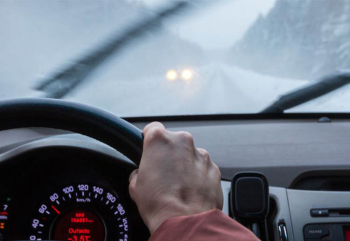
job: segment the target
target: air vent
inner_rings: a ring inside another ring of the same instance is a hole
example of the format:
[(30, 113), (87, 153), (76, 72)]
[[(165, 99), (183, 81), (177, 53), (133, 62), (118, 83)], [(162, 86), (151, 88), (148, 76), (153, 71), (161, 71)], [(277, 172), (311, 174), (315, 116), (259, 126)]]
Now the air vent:
[(295, 180), (290, 187), (292, 189), (304, 190), (323, 191), (350, 191), (350, 171), (318, 171), (316, 172), (308, 172), (301, 175), (297, 178)]

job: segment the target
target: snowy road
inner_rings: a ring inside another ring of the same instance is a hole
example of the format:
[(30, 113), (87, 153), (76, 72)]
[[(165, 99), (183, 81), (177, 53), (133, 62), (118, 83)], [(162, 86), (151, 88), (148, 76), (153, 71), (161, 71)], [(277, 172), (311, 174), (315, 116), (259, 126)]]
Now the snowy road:
[(79, 101), (104, 108), (121, 116), (150, 115), (154, 114), (161, 115), (201, 114), (218, 113), (250, 113), (258, 112), (272, 102), (281, 94), (306, 84), (308, 81), (303, 81), (275, 78), (268, 76), (260, 75), (231, 66), (220, 63), (214, 63), (194, 70), (196, 74), (194, 78), (190, 81), (178, 80), (170, 82), (165, 79), (165, 75), (136, 79), (127, 79), (129, 80), (118, 79), (118, 73), (116, 73), (110, 68), (102, 68), (96, 72), (94, 77), (95, 81), (89, 81), (77, 91), (67, 98), (75, 101)]
[[(106, 110), (120, 116), (178, 115), (228, 113), (257, 113), (276, 100), (279, 96), (309, 83), (309, 80), (301, 80), (277, 78), (242, 69), (223, 62), (211, 62), (204, 51), (174, 35), (159, 31), (150, 33), (136, 44), (130, 46), (112, 57), (91, 74), (82, 85), (67, 95), (65, 99), (89, 104)], [(144, 9), (133, 6), (123, 1), (108, 1), (103, 5), (88, 1), (83, 9), (78, 2), (46, 1), (21, 1), (21, 5), (14, 1), (7, 1), (0, 4), (0, 28), (2, 35), (0, 39), (0, 99), (24, 97), (44, 97), (44, 93), (34, 90), (39, 81), (54, 74), (63, 65), (73, 63), (76, 57), (90, 51), (92, 47), (116, 31), (120, 31), (137, 19), (145, 15)], [(322, 112), (350, 111), (350, 86), (346, 86), (326, 96), (292, 109), (291, 111)], [(191, 68), (195, 73), (194, 78), (188, 82), (181, 80), (170, 82), (165, 79), (166, 68), (177, 68), (176, 64)], [(197, 63), (192, 66), (185, 63), (189, 58), (191, 63)]]

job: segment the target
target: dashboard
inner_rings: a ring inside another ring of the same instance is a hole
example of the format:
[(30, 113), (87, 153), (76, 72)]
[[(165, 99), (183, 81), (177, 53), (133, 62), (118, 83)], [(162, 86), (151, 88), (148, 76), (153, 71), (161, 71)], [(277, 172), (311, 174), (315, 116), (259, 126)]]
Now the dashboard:
[(63, 137), (57, 137), (31, 140), (30, 142), (5, 152), (1, 161), (5, 162), (2, 166), (0, 178), (1, 201), (0, 210), (0, 240), (58, 240), (81, 241), (106, 240), (147, 240), (149, 234), (138, 213), (135, 205), (131, 200), (128, 193), (128, 178), (134, 167), (132, 162), (116, 160), (122, 155), (107, 146), (90, 139), (77, 135), (67, 134)]
[[(138, 213), (137, 208), (128, 195), (128, 178), (135, 165), (117, 151), (102, 143), (81, 135), (55, 129), (41, 128), (23, 128), (0, 132), (0, 161), (2, 165), (0, 172), (0, 240), (58, 240), (81, 241), (104, 240), (148, 240), (149, 234)], [(321, 123), (314, 118), (290, 120), (197, 120), (179, 121), (160, 119), (170, 130), (177, 131), (182, 130), (189, 131), (194, 137), (196, 146), (208, 149), (212, 159), (219, 166), (222, 173), (222, 187), (224, 195), (224, 213), (231, 216), (230, 205), (231, 179), (238, 171), (256, 171), (264, 174), (269, 182), (270, 211), (268, 217), (269, 240), (314, 240), (333, 240), (346, 241), (350, 240), (350, 159), (349, 151), (350, 141), (350, 123), (347, 119), (333, 120), (329, 123)], [(135, 117), (127, 120), (141, 129), (151, 120), (140, 120)], [(282, 238), (280, 229), (284, 230)]]

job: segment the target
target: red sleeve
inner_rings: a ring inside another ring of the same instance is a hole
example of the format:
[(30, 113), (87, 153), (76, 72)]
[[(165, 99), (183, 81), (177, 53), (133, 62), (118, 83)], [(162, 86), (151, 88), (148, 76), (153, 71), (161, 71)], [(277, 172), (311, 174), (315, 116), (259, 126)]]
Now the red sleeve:
[(154, 233), (148, 241), (204, 241), (208, 240), (233, 241), (258, 241), (259, 239), (249, 230), (217, 209), (190, 216), (183, 216), (172, 218), (164, 222)]

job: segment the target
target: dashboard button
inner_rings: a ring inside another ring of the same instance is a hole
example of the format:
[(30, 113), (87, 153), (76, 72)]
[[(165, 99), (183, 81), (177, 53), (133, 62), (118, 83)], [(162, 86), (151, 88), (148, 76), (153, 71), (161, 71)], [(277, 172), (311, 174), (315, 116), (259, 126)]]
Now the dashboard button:
[(330, 234), (330, 230), (329, 228), (318, 225), (309, 225), (304, 228), (304, 238), (307, 239), (319, 239), (323, 237), (331, 235)]
[(312, 209), (310, 212), (312, 217), (324, 217), (329, 216), (329, 211), (326, 209)]

